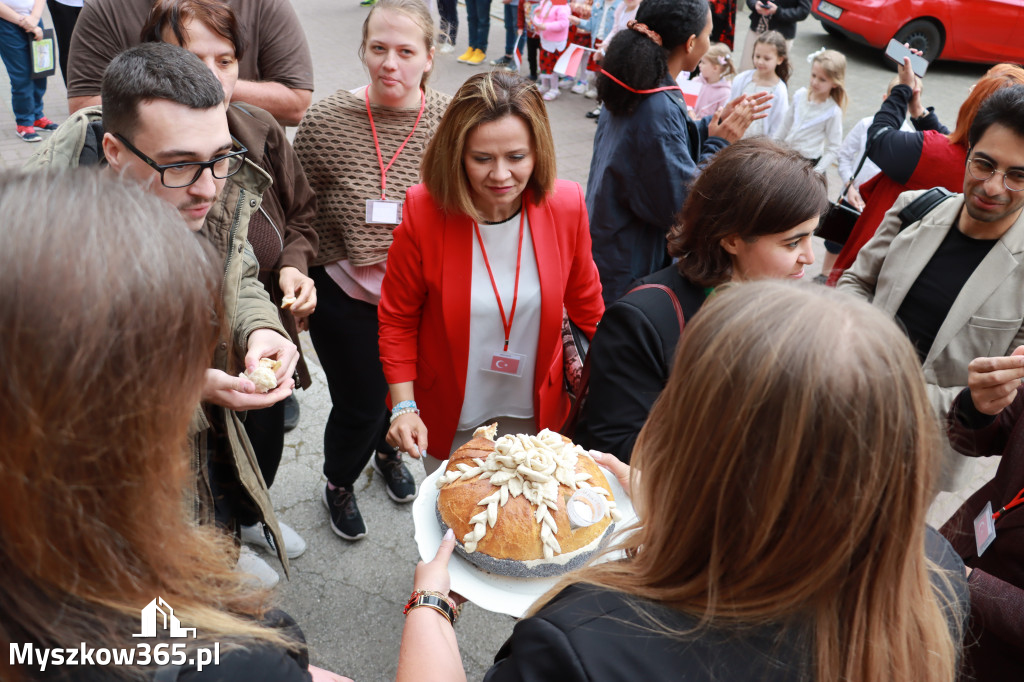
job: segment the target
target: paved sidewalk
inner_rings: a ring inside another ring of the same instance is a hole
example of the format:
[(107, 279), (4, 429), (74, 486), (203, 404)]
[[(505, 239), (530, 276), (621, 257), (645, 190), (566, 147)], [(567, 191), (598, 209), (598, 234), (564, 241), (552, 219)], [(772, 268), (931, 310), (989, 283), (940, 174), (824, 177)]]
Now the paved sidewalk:
[[(279, 603), (301, 623), (309, 640), (312, 662), (362, 681), (394, 679), (403, 616), (401, 610), (411, 590), (413, 569), (418, 557), (413, 541), (409, 506), (392, 503), (371, 468), (366, 470), (356, 485), (359, 504), (369, 529), (365, 540), (348, 544), (331, 533), (321, 500), (322, 428), (331, 405), (323, 375), (308, 339), (304, 343), (314, 382), (311, 390), (298, 393), (303, 412), (300, 427), (287, 436), (283, 462), (272, 492), (280, 517), (293, 526), (308, 542), (307, 554), (292, 562), (291, 581), (281, 581)], [(365, 10), (354, 0), (292, 0), (305, 26), (314, 56), (316, 83), (315, 102), (339, 88), (352, 88), (366, 83), (366, 73), (355, 57)], [(794, 71), (791, 92), (807, 83), (810, 68), (804, 57), (824, 44), (845, 51), (850, 59), (848, 86), (852, 101), (844, 122), (847, 130), (860, 118), (874, 112), (891, 74), (883, 65), (881, 53), (826, 36), (816, 21), (801, 23), (793, 54)], [(586, 184), (595, 125), (583, 115), (594, 103), (564, 90), (562, 96), (548, 104), (556, 143), (560, 177)], [(480, 679), (513, 625), (513, 619), (467, 605), (457, 633), (469, 680)], [(925, 101), (936, 106), (941, 119), (951, 126), (968, 87), (986, 68), (981, 66), (938, 63), (928, 74)], [(18, 168), (38, 147), (15, 138), (6, 73), (0, 74), (0, 168)], [(457, 63), (454, 58), (465, 49), (465, 14), (460, 7), (460, 38), (454, 54), (437, 55), (430, 85), (453, 94), (463, 79), (480, 68)], [(65, 91), (59, 75), (50, 79), (46, 100), (48, 116), (60, 122), (66, 117)], [(504, 38), (501, 19), (491, 20), (489, 60), (501, 56)], [(939, 522), (962, 500), (962, 494), (940, 499), (932, 520)], [(986, 464), (971, 483), (978, 485), (994, 472), (994, 463)], [(420, 463), (409, 466), (419, 481), (424, 476)], [(491, 13), (500, 16), (501, 6), (494, 2)], [(744, 18), (739, 19), (741, 37), (745, 34)]]

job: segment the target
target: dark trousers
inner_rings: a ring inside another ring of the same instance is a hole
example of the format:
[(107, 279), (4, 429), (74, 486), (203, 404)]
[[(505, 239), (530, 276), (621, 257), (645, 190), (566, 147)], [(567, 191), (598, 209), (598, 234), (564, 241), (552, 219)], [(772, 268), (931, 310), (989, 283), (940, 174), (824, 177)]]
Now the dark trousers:
[(540, 40), (539, 36), (527, 36), (526, 44), (527, 42), (528, 61), (530, 72), (530, 77), (536, 80), (538, 73), (538, 52), (540, 48)]
[[(284, 400), (264, 409), (247, 411), (243, 424), (256, 456), (261, 473), (268, 489), (272, 486), (282, 458), (284, 435)], [(242, 525), (252, 525), (258, 521), (256, 514), (246, 516), (242, 515), (239, 520)]]
[(440, 19), (440, 42), (447, 42), (453, 46), (456, 42), (459, 21), (458, 23), (457, 5), (456, 0), (437, 0), (437, 6)]
[(63, 79), (67, 86), (67, 66), (71, 37), (82, 7), (70, 7), (54, 0), (47, 0), (47, 4), (53, 23), (59, 54), (59, 63)]
[(327, 379), (332, 405), (324, 432), (324, 474), (333, 485), (347, 487), (354, 484), (375, 450), (392, 455), (396, 451), (386, 443), (385, 437), (390, 424), (385, 400), (388, 389), (379, 356), (377, 306), (348, 297), (321, 267), (310, 268), (310, 276), (315, 282), (317, 293), (317, 312), (310, 317), (310, 336)]
[(517, 34), (517, 19), (518, 3), (510, 3), (504, 5), (504, 23), (506, 35), (505, 48), (505, 55), (512, 57), (514, 52)]

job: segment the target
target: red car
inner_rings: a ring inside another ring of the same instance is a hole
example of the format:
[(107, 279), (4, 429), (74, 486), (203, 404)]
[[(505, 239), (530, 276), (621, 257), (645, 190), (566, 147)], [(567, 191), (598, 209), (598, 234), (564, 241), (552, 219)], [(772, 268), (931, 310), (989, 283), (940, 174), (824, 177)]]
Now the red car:
[(927, 60), (943, 59), (987, 63), (1008, 62), (1024, 62), (1024, 44), (1018, 31), (1024, 15), (1024, 0), (813, 0), (812, 12), (828, 33), (848, 37), (871, 46), (884, 49), (893, 38), (920, 50)]

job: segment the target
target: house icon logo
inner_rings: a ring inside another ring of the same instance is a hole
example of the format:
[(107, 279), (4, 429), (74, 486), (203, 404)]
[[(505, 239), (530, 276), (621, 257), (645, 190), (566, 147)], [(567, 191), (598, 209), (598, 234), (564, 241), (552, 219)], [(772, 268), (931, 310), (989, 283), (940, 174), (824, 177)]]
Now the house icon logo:
[(144, 638), (156, 637), (158, 628), (162, 621), (162, 630), (167, 631), (167, 636), (171, 638), (186, 638), (190, 632), (192, 637), (196, 639), (196, 628), (183, 628), (178, 618), (174, 616), (173, 608), (158, 596), (141, 610), (141, 633), (133, 634), (133, 637)]

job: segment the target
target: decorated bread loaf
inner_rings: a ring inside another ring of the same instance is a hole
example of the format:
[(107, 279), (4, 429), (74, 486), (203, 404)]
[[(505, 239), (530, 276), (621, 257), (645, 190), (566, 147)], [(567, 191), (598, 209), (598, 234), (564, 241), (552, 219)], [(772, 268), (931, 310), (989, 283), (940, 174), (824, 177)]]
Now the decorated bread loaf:
[(492, 573), (522, 577), (556, 576), (583, 565), (604, 543), (619, 517), (607, 480), (593, 459), (582, 449), (553, 431), (543, 430), (537, 435), (508, 435), (494, 440), (497, 424), (476, 430), (473, 439), (454, 452), (438, 482), (437, 515), (443, 530), (453, 528), (457, 542), (456, 550), (473, 564)]

